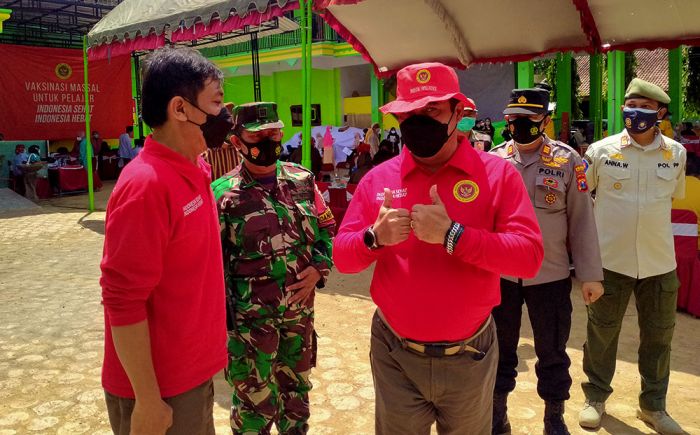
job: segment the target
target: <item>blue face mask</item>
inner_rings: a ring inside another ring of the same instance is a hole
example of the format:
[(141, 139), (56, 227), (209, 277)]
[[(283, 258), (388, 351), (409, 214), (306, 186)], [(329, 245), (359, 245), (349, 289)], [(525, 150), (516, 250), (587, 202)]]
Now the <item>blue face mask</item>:
[(625, 127), (629, 132), (636, 134), (644, 133), (656, 125), (658, 118), (658, 111), (648, 109), (630, 108), (625, 107), (623, 110), (623, 116)]
[(459, 122), (457, 125), (457, 130), (464, 132), (467, 132), (472, 129), (475, 125), (476, 120), (475, 118), (467, 117), (463, 117)]

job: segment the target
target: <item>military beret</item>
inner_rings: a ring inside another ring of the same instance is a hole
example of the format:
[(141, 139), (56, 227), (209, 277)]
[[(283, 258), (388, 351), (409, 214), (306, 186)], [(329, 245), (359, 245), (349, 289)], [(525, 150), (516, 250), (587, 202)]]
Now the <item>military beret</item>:
[(634, 78), (630, 83), (625, 94), (625, 99), (640, 97), (651, 99), (663, 104), (669, 104), (671, 100), (667, 93), (660, 87), (654, 84), (638, 78)]

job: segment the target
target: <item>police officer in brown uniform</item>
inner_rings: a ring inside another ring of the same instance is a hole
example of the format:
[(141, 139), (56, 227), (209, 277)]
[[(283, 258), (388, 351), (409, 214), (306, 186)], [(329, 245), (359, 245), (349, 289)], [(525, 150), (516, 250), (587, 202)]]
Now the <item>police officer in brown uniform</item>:
[(571, 286), (567, 241), (570, 246), (577, 277), (582, 283), (583, 298), (586, 304), (592, 303), (603, 294), (603, 273), (591, 198), (589, 193), (582, 159), (570, 146), (547, 137), (544, 130), (551, 121), (548, 111), (549, 93), (546, 89), (514, 89), (504, 113), (513, 139), (491, 151), (512, 163), (521, 174), (534, 207), (543, 237), (545, 258), (539, 273), (534, 279), (524, 280), (513, 277), (501, 277), (501, 304), (492, 312), (497, 325), (500, 354), (494, 396), (493, 434), (511, 433), (506, 411), (507, 395), (514, 390), (518, 364), (517, 351), (523, 303), (527, 305), (533, 331), (537, 359), (538, 393), (545, 402), (545, 434), (569, 434), (563, 419), (564, 401), (569, 399), (569, 391), (572, 381), (568, 371), (570, 363), (566, 348), (571, 326), (572, 303), (570, 298)]

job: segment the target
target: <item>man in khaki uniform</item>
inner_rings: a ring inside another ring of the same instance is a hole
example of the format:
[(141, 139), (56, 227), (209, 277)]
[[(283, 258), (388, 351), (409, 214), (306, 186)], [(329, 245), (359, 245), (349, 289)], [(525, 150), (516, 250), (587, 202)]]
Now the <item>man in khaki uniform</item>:
[(551, 120), (548, 110), (549, 91), (541, 88), (513, 90), (507, 107), (504, 112), (513, 139), (491, 152), (509, 160), (521, 174), (534, 207), (543, 237), (545, 258), (539, 273), (534, 279), (524, 280), (513, 277), (502, 277), (501, 282), (501, 304), (492, 311), (497, 326), (500, 354), (494, 397), (493, 434), (511, 433), (506, 411), (507, 395), (514, 390), (518, 362), (517, 351), (523, 302), (527, 304), (530, 320), (533, 330), (537, 358), (538, 393), (545, 402), (545, 434), (569, 434), (563, 419), (564, 401), (568, 400), (572, 380), (569, 374), (570, 360), (565, 350), (571, 327), (572, 306), (570, 297), (571, 287), (567, 241), (570, 245), (577, 278), (582, 281), (583, 298), (586, 304), (594, 302), (603, 292), (602, 284), (603, 273), (593, 214), (593, 204), (589, 193), (581, 157), (568, 145), (551, 139), (543, 132)]
[(666, 112), (670, 98), (659, 86), (634, 78), (626, 92), (623, 113), (626, 130), (591, 145), (586, 152), (588, 187), (596, 192), (594, 209), (604, 269), (605, 295), (588, 309), (587, 341), (584, 345), (583, 369), (589, 380), (581, 385), (587, 399), (578, 422), (585, 428), (597, 428), (605, 411), (605, 402), (612, 392), (611, 383), (615, 369), (617, 346), (622, 320), (631, 295), (635, 294), (640, 330), (639, 367), (642, 383), (637, 416), (662, 434), (684, 434), (679, 426), (666, 412), (666, 396), (669, 382), (671, 341), (673, 336), (678, 285), (671, 222), (671, 200), (684, 197), (686, 153), (682, 145), (662, 135), (656, 125)]

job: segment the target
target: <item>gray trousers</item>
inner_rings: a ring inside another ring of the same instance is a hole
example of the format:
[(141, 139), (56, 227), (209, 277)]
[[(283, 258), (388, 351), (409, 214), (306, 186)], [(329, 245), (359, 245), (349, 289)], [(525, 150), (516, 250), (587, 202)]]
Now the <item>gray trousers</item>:
[(485, 357), (480, 360), (475, 359), (474, 354), (468, 352), (453, 356), (433, 357), (417, 354), (403, 347), (400, 340), (392, 333), (375, 312), (372, 322), (370, 355), (375, 391), (375, 434), (380, 435), (418, 435), (429, 434), (432, 423), (437, 423), (437, 433), (448, 435), (486, 435), (491, 434), (492, 414), (492, 402), (498, 359), (498, 346), (495, 323), (491, 322), (481, 334), (468, 344), (485, 353)]
[[(204, 383), (177, 396), (162, 399), (173, 409), (173, 424), (167, 431), (167, 435), (215, 435), (213, 415), (214, 392), (213, 381), (210, 379)], [(134, 399), (124, 398), (113, 395), (105, 391), (106, 403), (111, 427), (114, 435), (130, 435), (131, 417), (135, 403)]]

